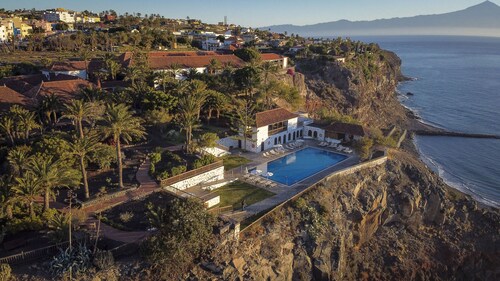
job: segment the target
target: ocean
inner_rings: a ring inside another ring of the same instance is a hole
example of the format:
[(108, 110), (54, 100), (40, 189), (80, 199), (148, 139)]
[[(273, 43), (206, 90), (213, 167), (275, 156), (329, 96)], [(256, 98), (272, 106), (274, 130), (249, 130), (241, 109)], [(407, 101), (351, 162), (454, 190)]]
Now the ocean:
[[(377, 42), (382, 48), (394, 51), (402, 60), (402, 72), (406, 76), (414, 79), (400, 84), (399, 90), (401, 103), (415, 112), (425, 122), (438, 127), (461, 132), (491, 134), (500, 135), (500, 38), (429, 36), (388, 36), (386, 37), (367, 37), (353, 38), (368, 42)], [(419, 136), (415, 141), (423, 161), (450, 185), (472, 196), (479, 201), (492, 206), (500, 207), (500, 140), (445, 137)], [(407, 91), (414, 95), (406, 95)]]

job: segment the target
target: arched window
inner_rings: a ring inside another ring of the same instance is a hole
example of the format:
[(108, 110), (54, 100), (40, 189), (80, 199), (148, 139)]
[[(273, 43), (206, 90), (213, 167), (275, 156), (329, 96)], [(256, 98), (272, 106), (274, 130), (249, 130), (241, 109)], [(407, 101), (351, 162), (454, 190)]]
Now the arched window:
[(293, 140), (297, 139), (296, 138), (296, 132), (294, 130), (293, 135)]
[(281, 144), (282, 140), (280, 135), (278, 138), (278, 143)]
[(310, 130), (308, 130), (308, 136), (311, 137), (312, 135), (312, 131)]
[(318, 135), (317, 131), (314, 131), (313, 137), (316, 138), (318, 137)]
[(288, 141), (292, 140), (291, 139), (291, 133), (289, 133), (288, 136)]
[(303, 131), (301, 129), (300, 133), (300, 137), (304, 136), (303, 135)]
[(277, 138), (274, 138), (274, 145), (277, 145)]

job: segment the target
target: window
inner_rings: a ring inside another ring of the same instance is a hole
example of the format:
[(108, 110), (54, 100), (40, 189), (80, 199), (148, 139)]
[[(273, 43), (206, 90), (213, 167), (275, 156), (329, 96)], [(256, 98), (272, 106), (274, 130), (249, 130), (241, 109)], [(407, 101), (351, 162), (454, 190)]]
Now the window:
[(288, 127), (288, 122), (286, 121), (281, 121), (283, 122), (279, 122), (268, 125), (268, 135), (272, 135), (285, 131), (287, 131)]
[(312, 135), (312, 131), (310, 130), (308, 130), (308, 136), (311, 137)]

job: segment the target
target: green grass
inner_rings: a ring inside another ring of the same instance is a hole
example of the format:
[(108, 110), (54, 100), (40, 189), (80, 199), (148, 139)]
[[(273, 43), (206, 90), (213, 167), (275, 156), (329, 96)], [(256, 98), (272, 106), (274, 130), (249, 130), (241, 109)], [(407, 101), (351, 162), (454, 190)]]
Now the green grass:
[(232, 205), (234, 210), (241, 209), (242, 205), (242, 202), (244, 199), (247, 206), (263, 200), (274, 195), (274, 193), (268, 191), (246, 183), (238, 181), (234, 181), (236, 182), (231, 183), (216, 190), (215, 193), (220, 196), (220, 202), (219, 206), (223, 207), (226, 206)]
[(248, 164), (252, 161), (244, 157), (232, 155), (227, 155), (223, 157), (222, 158), (224, 167), (226, 171), (233, 169), (242, 165)]

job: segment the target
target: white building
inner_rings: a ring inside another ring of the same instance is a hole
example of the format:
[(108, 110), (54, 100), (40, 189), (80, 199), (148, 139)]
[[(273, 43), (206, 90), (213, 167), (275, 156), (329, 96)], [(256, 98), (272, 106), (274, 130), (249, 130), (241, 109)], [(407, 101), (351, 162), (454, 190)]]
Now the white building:
[(359, 140), (369, 134), (367, 129), (361, 125), (345, 123), (341, 123), (323, 124), (312, 123), (304, 126), (304, 136), (308, 138), (312, 138), (318, 140), (332, 142), (341, 141), (345, 141), (347, 142), (355, 140)]
[(7, 31), (7, 27), (3, 25), (0, 25), (0, 42), (4, 42), (8, 41), (9, 37)]
[(10, 40), (14, 34), (15, 30), (14, 24), (12, 20), (1, 20), (0, 23), (0, 42), (6, 42)]
[(202, 49), (204, 50), (211, 51), (215, 51), (224, 46), (224, 43), (220, 42), (218, 39), (214, 38), (209, 38), (207, 39), (202, 41)]
[[(290, 142), (303, 137), (303, 122), (299, 122), (299, 115), (291, 112), (283, 108), (268, 110), (269, 111), (260, 112), (255, 115), (255, 121), (256, 125), (252, 128), (252, 136), (247, 139), (246, 150), (251, 151), (256, 153), (270, 149), (277, 145)], [(244, 141), (240, 136), (238, 143), (238, 147), (242, 148)]]
[(48, 11), (44, 12), (44, 18), (46, 21), (53, 22), (57, 22), (61, 21), (67, 23), (74, 23), (75, 21), (75, 14), (64, 10), (57, 10), (55, 11)]
[(288, 57), (283, 56), (278, 54), (272, 53), (262, 53), (261, 56), (261, 61), (264, 62), (270, 62), (276, 64), (279, 68), (284, 69), (286, 69), (288, 66)]

